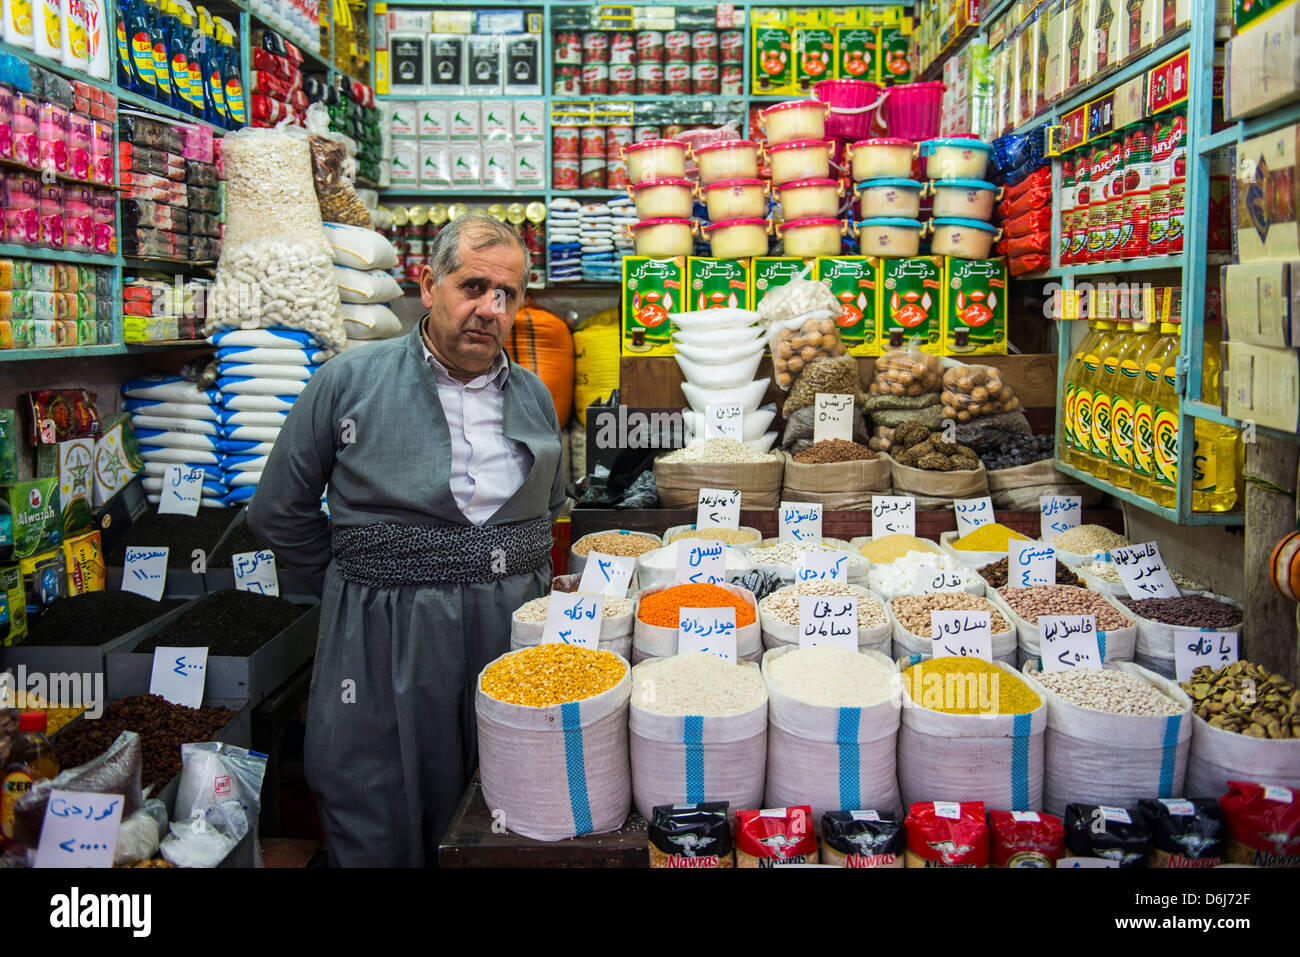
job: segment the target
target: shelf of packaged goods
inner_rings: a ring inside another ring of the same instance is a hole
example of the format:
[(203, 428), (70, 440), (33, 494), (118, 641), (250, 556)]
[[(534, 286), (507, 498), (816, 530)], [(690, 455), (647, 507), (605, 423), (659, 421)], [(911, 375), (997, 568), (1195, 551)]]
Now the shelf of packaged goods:
[(555, 189), (551, 191), (552, 198), (576, 197), (586, 196), (591, 197), (608, 197), (623, 196), (628, 194), (628, 188), (580, 188), (578, 189)]
[(27, 259), (72, 262), (91, 265), (109, 267), (117, 265), (118, 259), (112, 255), (82, 252), (68, 249), (54, 249), (39, 247), (31, 247), (15, 244), (2, 243), (0, 247), (0, 256)]
[(183, 123), (194, 125), (200, 124), (210, 126), (217, 135), (223, 135), (228, 131), (226, 127), (216, 124), (161, 103), (147, 96), (136, 92), (114, 88), (111, 92), (117, 96), (120, 105), (126, 105)]
[(63, 65), (60, 61), (36, 54), (33, 50), (5, 42), (0, 42), (0, 51), (5, 52), (71, 80), (83, 82), (116, 95), (120, 92), (111, 80), (92, 77), (82, 71)]
[(1191, 525), (1244, 525), (1244, 516), (1238, 512), (1193, 512), (1181, 522), (1176, 509), (1161, 506), (1129, 489), (1119, 488), (1085, 471), (1057, 460), (1055, 465), (1056, 469), (1112, 496), (1176, 524)]
[(1185, 26), (1171, 36), (1164, 39), (1157, 47), (1125, 65), (1112, 69), (1092, 79), (1086, 84), (1076, 89), (1069, 98), (1059, 101), (1053, 108), (1054, 116), (1061, 117), (1139, 75), (1144, 74), (1156, 66), (1190, 47), (1191, 35), (1189, 27)]
[[(421, 101), (455, 96), (460, 99), (523, 100), (545, 99), (544, 93), (531, 94), (501, 94), (497, 93), (468, 95), (464, 94), (448, 94), (432, 92), (424, 93), (392, 93), (376, 95), (376, 101), (403, 102)], [(627, 100), (631, 97), (621, 97), (614, 98), (602, 97), (602, 102), (606, 99)], [(573, 97), (565, 97), (565, 102), (571, 101)]]
[(381, 199), (435, 199), (439, 197), (520, 197), (534, 199), (545, 198), (546, 190), (542, 188), (526, 190), (480, 188), (467, 187), (463, 188), (439, 186), (419, 188), (402, 188), (380, 187)]
[(334, 65), (326, 59), (323, 53), (318, 53), (291, 39), (283, 29), (269, 20), (265, 19), (257, 12), (249, 10), (249, 17), (252, 24), (259, 27), (270, 30), (299, 49), (304, 59), (304, 64), (311, 63), (310, 72), (324, 71), (328, 73), (336, 71)]
[(123, 256), (123, 263), (125, 268), (135, 271), (145, 271), (152, 270), (161, 271), (182, 272), (194, 269), (213, 269), (217, 264), (215, 260), (194, 261), (132, 256)]
[[(118, 191), (124, 192), (129, 191), (128, 187), (83, 180), (55, 171), (54, 175), (57, 181), (66, 185), (88, 187), (95, 189)], [(42, 177), (47, 174), (47, 170), (25, 164), (11, 159), (0, 157), (0, 168), (22, 172)]]
[(1185, 261), (1184, 253), (1175, 255), (1153, 256), (1137, 259), (1108, 261), (1062, 266), (1044, 271), (1046, 275), (1058, 276), (1103, 275), (1109, 273), (1127, 273), (1177, 269), (1181, 269)]
[(24, 349), (12, 349), (0, 350), (0, 362), (11, 361), (30, 361), (75, 358), (86, 358), (132, 354), (154, 350), (211, 348), (210, 344), (204, 340), (171, 340), (167, 341), (140, 343), (121, 343)]
[[(1232, 418), (1224, 414), (1218, 406), (1197, 400), (1183, 399), (1181, 407), (1193, 418), (1210, 421), (1233, 428), (1240, 429), (1246, 427), (1244, 422)], [(1286, 431), (1255, 425), (1255, 432), (1271, 438), (1293, 442), (1300, 442), (1300, 433)]]

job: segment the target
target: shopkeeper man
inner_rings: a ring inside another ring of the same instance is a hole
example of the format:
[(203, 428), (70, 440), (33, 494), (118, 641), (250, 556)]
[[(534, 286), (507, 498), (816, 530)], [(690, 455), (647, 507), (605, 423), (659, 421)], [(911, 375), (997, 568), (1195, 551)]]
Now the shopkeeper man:
[[(436, 848), (477, 764), (474, 693), (478, 673), (508, 648), (511, 612), (545, 592), (550, 582), (551, 527), (564, 501), (559, 428), (551, 396), (536, 374), (510, 361), (502, 348), (523, 300), (529, 253), (513, 229), (484, 215), (469, 213), (446, 224), (432, 242), (419, 285), (427, 315), (408, 336), (344, 352), (323, 365), (294, 404), (269, 459), (249, 512), (250, 528), (275, 551), (277, 562), (304, 576), (322, 597), (321, 624), (310, 693), (305, 758), (306, 780), (318, 799), (331, 863), (337, 866), (424, 866), (436, 862)], [(328, 485), (329, 520), (321, 512), (321, 496)]]

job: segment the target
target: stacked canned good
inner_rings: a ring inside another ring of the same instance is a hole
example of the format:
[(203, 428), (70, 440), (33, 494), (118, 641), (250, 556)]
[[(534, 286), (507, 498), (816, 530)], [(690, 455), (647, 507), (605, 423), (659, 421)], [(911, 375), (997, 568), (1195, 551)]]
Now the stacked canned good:
[(741, 30), (610, 31), (565, 29), (555, 32), (555, 95), (728, 95), (741, 96), (743, 84), (744, 36)]
[(608, 188), (620, 189), (628, 186), (627, 167), (622, 155), (623, 148), (633, 142), (634, 128), (628, 125), (553, 126), (553, 188), (557, 190), (592, 190)]
[[(467, 212), (469, 207), (462, 203), (434, 203), (429, 205), (395, 206), (391, 208), (391, 224), (387, 230), (387, 235), (397, 254), (398, 262), (389, 273), (399, 281), (418, 282), (422, 268), (428, 261), (428, 246), (441, 228), (448, 222)], [(539, 202), (526, 204), (519, 203), (506, 204), (496, 203), (486, 206), (486, 213), (499, 221), (511, 224), (521, 235), (535, 265), (530, 278), (530, 285), (544, 281), (546, 206)]]

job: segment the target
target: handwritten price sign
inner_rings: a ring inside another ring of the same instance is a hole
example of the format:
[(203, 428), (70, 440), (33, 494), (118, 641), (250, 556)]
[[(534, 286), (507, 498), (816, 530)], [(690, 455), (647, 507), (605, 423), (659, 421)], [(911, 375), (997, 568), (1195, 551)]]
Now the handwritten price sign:
[(858, 647), (858, 614), (857, 599), (852, 597), (801, 596), (800, 601), (799, 628), (800, 648), (816, 645), (833, 645), (856, 651)]
[(990, 613), (986, 611), (931, 611), (933, 657), (963, 656), (976, 657), (992, 662), (993, 652)]
[(179, 514), (195, 516), (199, 510), (204, 474), (204, 470), (202, 466), (170, 465), (165, 469), (158, 507), (158, 514)]
[(1175, 666), (1177, 681), (1182, 682), (1190, 680), (1196, 667), (1206, 665), (1216, 670), (1224, 665), (1237, 661), (1239, 657), (1239, 635), (1235, 632), (1177, 630), (1174, 634)]
[(126, 550), (121, 590), (137, 594), (155, 601), (160, 601), (165, 591), (169, 548), (128, 546)]
[(1111, 550), (1111, 558), (1130, 597), (1137, 599), (1152, 597), (1177, 597), (1181, 594), (1171, 578), (1162, 557), (1157, 542), (1142, 544)]
[(276, 570), (274, 554), (269, 549), (232, 555), (236, 589), (279, 597), (278, 576)]
[(915, 535), (915, 498), (908, 496), (872, 496), (872, 538), (879, 538), (892, 534)]
[(175, 704), (192, 708), (201, 708), (204, 693), (208, 647), (155, 647), (150, 684), (150, 694), (158, 695)]
[(798, 554), (795, 565), (795, 583), (822, 579), (834, 581), (847, 581), (847, 569), (848, 557), (841, 553), (826, 551), (809, 551)]
[(708, 584), (720, 584), (726, 581), (725, 543), (719, 540), (704, 540), (682, 539), (677, 542), (676, 565), (676, 579), (677, 583)]
[(563, 643), (577, 645), (598, 651), (600, 626), (602, 621), (604, 596), (581, 593), (565, 593), (552, 591), (542, 638), (542, 643)]
[(124, 801), (122, 795), (54, 790), (50, 794), (43, 823), (34, 866), (38, 868), (112, 868)]
[(965, 585), (965, 579), (960, 571), (945, 571), (939, 568), (923, 564), (915, 570), (911, 589), (909, 593), (919, 595), (940, 592), (957, 592), (964, 591)]
[(780, 506), (780, 516), (779, 537), (780, 541), (819, 542), (822, 537), (822, 504), (792, 503), (782, 502)]
[(1043, 671), (1065, 671), (1083, 669), (1101, 669), (1102, 662), (1094, 615), (1076, 616), (1039, 616), (1036, 621), (1041, 631), (1040, 651)]
[(618, 598), (626, 597), (631, 577), (635, 569), (635, 558), (630, 556), (617, 556), (591, 551), (588, 555), (577, 591), (601, 594)]
[(1048, 541), (1080, 524), (1082, 512), (1081, 496), (1051, 496), (1040, 496), (1040, 536), (1044, 541)]
[(954, 500), (954, 510), (956, 518), (958, 537), (963, 537), (983, 525), (991, 524), (994, 519), (991, 497), (985, 496), (978, 499)]
[(736, 404), (708, 404), (706, 408), (704, 434), (705, 439), (717, 437), (733, 439), (737, 441), (743, 441), (743, 406)]
[(701, 530), (709, 528), (738, 528), (742, 493), (737, 490), (726, 490), (701, 488), (698, 494), (696, 528)]
[(1008, 583), (1013, 587), (1025, 587), (1056, 584), (1056, 563), (1055, 552), (1052, 546), (1030, 541), (1012, 540), (1008, 543)]
[(836, 439), (852, 442), (854, 399), (852, 395), (817, 393), (815, 397), (814, 442)]
[(679, 608), (678, 653), (696, 652), (713, 655), (733, 663), (737, 662), (737, 632), (735, 618), (735, 608), (689, 608)]

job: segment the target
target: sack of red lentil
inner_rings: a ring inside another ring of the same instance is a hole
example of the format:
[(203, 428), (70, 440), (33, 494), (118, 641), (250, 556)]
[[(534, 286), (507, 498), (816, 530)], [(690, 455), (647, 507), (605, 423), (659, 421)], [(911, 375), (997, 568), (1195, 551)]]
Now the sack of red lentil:
[(904, 823), (907, 837), (906, 864), (907, 868), (985, 868), (989, 866), (990, 850), (989, 832), (983, 802), (924, 801), (911, 804)]
[(991, 866), (1002, 868), (1054, 868), (1058, 859), (1064, 854), (1064, 827), (1061, 819), (1053, 815), (1031, 811), (1005, 811), (996, 810), (988, 812), (991, 837)]
[(1043, 808), (1061, 816), (1070, 802), (1132, 808), (1144, 797), (1166, 798), (1183, 795), (1191, 733), (1191, 701), (1176, 684), (1130, 662), (1112, 662), (1099, 671), (1081, 670), (1043, 672), (1033, 663), (1024, 667), (1025, 680), (1047, 703), (1047, 728), (1044, 740)]
[(1040, 810), (1042, 806), (1044, 763), (1044, 739), (1047, 723), (1047, 705), (1008, 664), (972, 658), (939, 658), (913, 665), (902, 673), (904, 696), (898, 742), (898, 771), (902, 800), (907, 804), (959, 795), (1006, 810)]
[(1228, 837), (1226, 855), (1228, 862), (1265, 867), (1300, 868), (1300, 792), (1276, 785), (1238, 781), (1229, 781), (1229, 791), (1220, 798), (1220, 806), (1227, 824)]
[[(894, 815), (902, 812), (897, 783), (897, 737), (900, 715), (896, 665), (887, 657), (873, 651), (860, 652), (858, 661), (848, 649), (822, 648), (817, 651), (789, 647), (770, 650), (763, 656), (763, 674), (769, 700), (766, 804), (807, 804), (817, 820), (827, 812), (871, 808)], [(812, 702), (838, 700), (844, 695), (871, 702), (844, 706)]]
[(894, 817), (883, 816), (874, 809), (826, 812), (821, 818), (821, 838), (820, 861), (823, 865), (850, 868), (903, 868), (905, 864), (906, 833), (902, 821)]
[(736, 868), (770, 868), (779, 866), (813, 864), (818, 863), (818, 844), (809, 807), (797, 806), (757, 810), (741, 810), (736, 813), (735, 828)]
[[(633, 630), (633, 652), (631, 661), (634, 665), (652, 657), (667, 657), (677, 654), (679, 608), (684, 607), (715, 607), (723, 605), (718, 590), (729, 592), (737, 610), (736, 629), (736, 654), (739, 659), (758, 662), (762, 654), (761, 631), (757, 615), (757, 603), (752, 593), (738, 586), (724, 583), (715, 585), (657, 585), (641, 590), (637, 600), (638, 608)], [(656, 597), (665, 592), (672, 593), (662, 598)], [(740, 606), (748, 604), (748, 611)]]
[[(627, 818), (632, 803), (627, 727), (631, 680), (628, 662), (611, 654), (553, 642), (504, 655), (490, 663), (479, 676), (475, 698), (480, 776), (485, 804), (509, 831), (536, 840), (550, 841), (619, 829)], [(528, 700), (564, 699), (583, 688), (603, 687), (598, 693), (550, 704), (510, 703), (504, 697)], [(620, 667), (622, 676), (609, 683)], [(499, 664), (508, 670), (493, 672)]]

